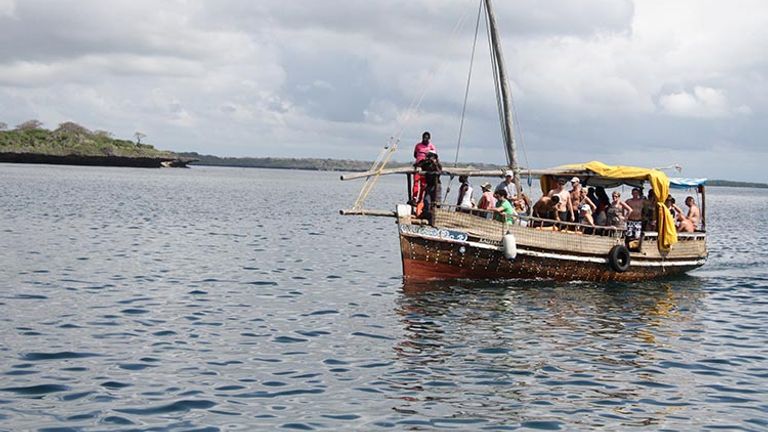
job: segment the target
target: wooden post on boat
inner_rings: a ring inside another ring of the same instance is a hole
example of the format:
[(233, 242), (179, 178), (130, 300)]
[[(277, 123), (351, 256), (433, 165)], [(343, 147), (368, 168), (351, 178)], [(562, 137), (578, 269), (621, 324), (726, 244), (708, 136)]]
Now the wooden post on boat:
[(706, 231), (706, 221), (705, 216), (706, 212), (705, 197), (705, 189), (703, 185), (699, 185), (698, 190), (698, 191), (701, 195), (701, 207), (700, 211), (701, 215), (701, 229), (702, 231)]
[(412, 202), (413, 179), (413, 176), (410, 172), (406, 174), (407, 178), (407, 199), (405, 202), (411, 205), (415, 205)]
[(505, 143), (505, 148), (507, 155), (508, 161), (513, 172), (513, 177), (518, 196), (521, 194), (522, 190), (519, 167), (516, 157), (516, 145), (514, 140), (513, 119), (511, 112), (512, 108), (509, 85), (507, 77), (501, 45), (500, 37), (498, 33), (495, 15), (491, 0), (484, 0), (485, 7), (487, 15), (494, 55), (494, 66), (498, 73), (501, 94), (503, 114), (503, 128)]

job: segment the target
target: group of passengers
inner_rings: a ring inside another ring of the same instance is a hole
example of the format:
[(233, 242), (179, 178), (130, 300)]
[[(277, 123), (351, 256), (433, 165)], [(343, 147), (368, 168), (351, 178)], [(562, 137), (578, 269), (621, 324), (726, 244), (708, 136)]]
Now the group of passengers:
[[(643, 196), (642, 189), (636, 187), (631, 190), (631, 197), (623, 202), (620, 190), (613, 190), (610, 200), (603, 186), (584, 188), (578, 176), (570, 179), (571, 189), (566, 191), (565, 186), (567, 182), (565, 178), (559, 178), (556, 186), (540, 199), (533, 207), (532, 217), (553, 220), (557, 222), (570, 222), (594, 228), (599, 227), (611, 227), (624, 230), (628, 238), (638, 238), (643, 231), (657, 231), (657, 199), (652, 189), (649, 190), (647, 196)], [(675, 204), (675, 200), (670, 194), (665, 203), (672, 213), (677, 230), (681, 232), (694, 232), (699, 226), (701, 213), (692, 196), (687, 197), (685, 203), (689, 209), (686, 214)], [(540, 225), (546, 224), (540, 220)]]
[(497, 213), (499, 220), (505, 220), (511, 222), (517, 221), (517, 215), (529, 215), (530, 201), (526, 194), (522, 193), (518, 194), (516, 188), (512, 171), (506, 171), (504, 180), (493, 189), (491, 183), (486, 182), (481, 185), (482, 195), (477, 203), (472, 196), (473, 190), (466, 175), (459, 176), (460, 184), (456, 206), (466, 210), (471, 209), (487, 210)]
[[(522, 192), (518, 193), (513, 171), (506, 171), (503, 181), (494, 188), (487, 182), (481, 184), (482, 192), (479, 201), (475, 202), (468, 176), (459, 176), (460, 185), (456, 205), (462, 210), (479, 209), (493, 212), (498, 220), (516, 223), (518, 215), (532, 216), (531, 225), (540, 227), (553, 226), (562, 229), (569, 227), (579, 230), (589, 227), (593, 233), (603, 227), (625, 230), (627, 238), (639, 238), (642, 231), (657, 231), (656, 215), (657, 199), (652, 189), (644, 197), (641, 188), (633, 188), (629, 199), (623, 201), (618, 190), (613, 191), (610, 200), (604, 186), (584, 188), (578, 176), (570, 179), (571, 189), (566, 189), (567, 179), (562, 177), (557, 179), (557, 184), (532, 206), (529, 198)], [(424, 132), (421, 140), (414, 148), (415, 167), (422, 171), (415, 174), (411, 200), (417, 216), (426, 219), (431, 218), (430, 209), (432, 203), (439, 202), (441, 165), (429, 132)], [(685, 213), (675, 204), (675, 200), (670, 194), (665, 203), (674, 217), (676, 229), (681, 232), (693, 232), (700, 227), (701, 213), (692, 195), (684, 200), (689, 212)], [(569, 225), (562, 222), (575, 224)]]

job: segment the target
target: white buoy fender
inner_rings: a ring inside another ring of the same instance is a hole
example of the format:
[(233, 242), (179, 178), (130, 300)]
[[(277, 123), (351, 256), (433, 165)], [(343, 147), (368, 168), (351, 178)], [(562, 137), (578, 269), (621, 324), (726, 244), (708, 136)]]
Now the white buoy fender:
[(503, 236), (503, 248), (505, 257), (510, 260), (515, 260), (517, 253), (516, 240), (513, 234), (509, 233)]

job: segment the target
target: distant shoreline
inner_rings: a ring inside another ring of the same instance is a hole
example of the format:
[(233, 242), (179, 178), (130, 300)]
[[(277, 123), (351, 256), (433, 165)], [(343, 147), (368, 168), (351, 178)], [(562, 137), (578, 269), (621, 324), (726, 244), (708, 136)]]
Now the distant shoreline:
[[(226, 157), (220, 157), (212, 155), (204, 155), (193, 152), (189, 153), (178, 153), (178, 156), (197, 160), (189, 165), (253, 168), (290, 169), (318, 171), (330, 171), (363, 172), (369, 170), (373, 163), (372, 161), (343, 160), (337, 159), (301, 158), (284, 158)], [(724, 187), (734, 187), (768, 189), (768, 184), (755, 182), (745, 182), (715, 179), (707, 181), (707, 186)], [(472, 166), (476, 168), (485, 170), (502, 169), (500, 166), (488, 164), (462, 164), (466, 166)], [(408, 163), (391, 162), (388, 166), (392, 168), (409, 166)]]
[(51, 155), (36, 153), (28, 153), (0, 152), (0, 162), (5, 163), (38, 164), (89, 166), (125, 167), (146, 168), (175, 167), (185, 167), (188, 162), (174, 158), (154, 157), (146, 157), (134, 156), (130, 157), (110, 156), (100, 156), (78, 155), (71, 154), (67, 155)]
[(61, 123), (55, 131), (42, 128), (42, 123), (36, 120), (30, 120), (11, 130), (3, 130), (6, 125), (0, 122), (0, 162), (15, 163), (134, 167), (144, 168), (185, 167), (191, 160), (180, 157), (172, 152), (157, 150), (153, 146), (139, 142), (145, 135), (137, 132), (137, 142), (113, 138), (111, 133), (104, 131), (92, 131), (82, 126), (72, 122)]

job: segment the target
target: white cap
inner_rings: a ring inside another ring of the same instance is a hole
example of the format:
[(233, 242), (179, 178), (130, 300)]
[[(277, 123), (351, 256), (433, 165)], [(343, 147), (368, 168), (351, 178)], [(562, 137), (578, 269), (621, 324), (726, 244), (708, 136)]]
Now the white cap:
[(510, 177), (514, 177), (514, 174), (512, 170), (507, 170), (505, 173), (505, 177), (510, 176)]
[(570, 181), (572, 183), (579, 183), (580, 181), (581, 180), (577, 177), (573, 177)]

